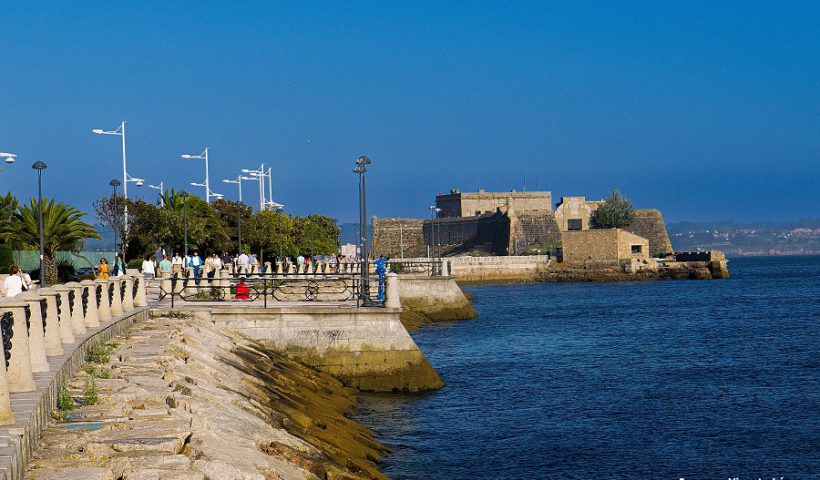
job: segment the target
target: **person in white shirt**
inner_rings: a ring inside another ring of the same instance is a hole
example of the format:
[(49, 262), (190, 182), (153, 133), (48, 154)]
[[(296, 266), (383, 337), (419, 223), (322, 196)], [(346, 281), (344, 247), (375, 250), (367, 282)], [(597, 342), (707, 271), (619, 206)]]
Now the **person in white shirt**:
[(9, 268), (9, 276), (4, 281), (4, 289), (6, 297), (13, 297), (22, 293), (24, 284), (21, 276), (19, 267), (15, 265), (11, 265)]
[(149, 280), (153, 279), (155, 276), (155, 265), (153, 261), (150, 256), (146, 256), (142, 264), (142, 271), (146, 279)]
[(237, 270), (239, 271), (246, 272), (248, 271), (249, 259), (248, 255), (243, 252), (237, 258)]
[(193, 269), (194, 276), (198, 281), (201, 277), (201, 268), (203, 264), (201, 257), (198, 254), (198, 252), (194, 251), (192, 256), (189, 261), (188, 265)]
[(177, 273), (182, 273), (183, 269), (184, 262), (182, 257), (180, 256), (178, 252), (173, 256), (172, 261), (172, 272)]

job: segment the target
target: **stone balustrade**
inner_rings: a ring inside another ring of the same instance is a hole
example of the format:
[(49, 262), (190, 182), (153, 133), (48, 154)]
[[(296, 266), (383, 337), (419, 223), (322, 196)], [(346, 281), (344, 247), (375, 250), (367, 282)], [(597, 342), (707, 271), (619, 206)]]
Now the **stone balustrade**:
[(0, 298), (0, 331), (2, 335), (2, 352), (5, 360), (0, 367), (0, 425), (12, 425), (15, 421), (10, 402), (10, 393), (31, 392), (36, 389), (35, 374), (41, 374), (50, 370), (48, 357), (60, 357), (93, 329), (97, 329), (113, 320), (114, 316), (122, 315), (147, 306), (145, 280), (140, 273), (91, 281), (75, 282), (24, 292), (14, 298)]

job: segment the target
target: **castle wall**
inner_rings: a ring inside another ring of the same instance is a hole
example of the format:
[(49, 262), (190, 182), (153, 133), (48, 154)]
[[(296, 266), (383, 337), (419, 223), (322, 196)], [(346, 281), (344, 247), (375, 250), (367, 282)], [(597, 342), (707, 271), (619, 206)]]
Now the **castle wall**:
[(457, 191), (446, 195), (440, 195), (436, 197), (436, 206), (441, 209), (438, 217), (469, 217), (478, 215), (495, 213), (499, 209), (505, 212), (511, 202), (515, 211), (521, 213), (552, 212), (552, 197), (551, 192), (483, 192), (485, 191), (462, 193)]
[(649, 243), (649, 255), (654, 256), (674, 252), (671, 243), (661, 212), (654, 209), (643, 209), (635, 211), (635, 221), (630, 225), (622, 229), (647, 239)]
[[(634, 259), (644, 260), (649, 258), (649, 247), (646, 239), (621, 229), (591, 229), (593, 230), (571, 231), (563, 232), (563, 261), (568, 263), (589, 264), (601, 264), (618, 265), (621, 260)], [(632, 253), (632, 245), (640, 245), (640, 253)]]
[(427, 245), (423, 231), (423, 220), (408, 218), (379, 218), (373, 217), (372, 222), (373, 234), (372, 251), (375, 256), (384, 255), (394, 258), (400, 258), (403, 249), (403, 257), (422, 257), (427, 255)]
[(546, 254), (552, 248), (560, 247), (562, 242), (561, 231), (553, 213), (526, 213), (516, 215), (511, 218), (511, 231), (510, 254), (515, 255), (526, 253), (536, 253), (536, 249)]

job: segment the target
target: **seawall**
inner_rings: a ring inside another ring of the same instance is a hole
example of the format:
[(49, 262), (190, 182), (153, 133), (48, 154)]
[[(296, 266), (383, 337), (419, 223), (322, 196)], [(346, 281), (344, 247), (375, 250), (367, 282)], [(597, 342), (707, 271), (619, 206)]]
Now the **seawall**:
[(431, 277), (426, 275), (402, 274), (397, 277), (402, 308), (401, 321), (407, 330), (414, 330), (427, 323), (442, 321), (461, 320), (475, 318), (477, 314), (470, 301), (452, 276)]
[(392, 391), (415, 392), (442, 388), (442, 380), (400, 322), (401, 308), (361, 308), (333, 305), (302, 306), (258, 308), (224, 307), (187, 309), (195, 317), (235, 331), (271, 349), (297, 359), (305, 364), (338, 378), (346, 385), (360, 390), (381, 392)]
[(25, 476), (32, 480), (58, 480), (168, 479), (191, 480), (222, 479), (383, 479), (374, 463), (387, 449), (377, 443), (366, 428), (347, 418), (355, 402), (356, 393), (328, 375), (319, 373), (214, 323), (191, 318), (163, 316), (136, 321), (132, 328), (115, 338), (109, 358), (94, 365), (95, 372), (107, 378), (96, 378), (97, 404), (85, 400), (89, 376), (85, 369), (77, 369), (69, 375), (68, 390), (75, 408), (54, 412), (54, 418), (48, 422)]

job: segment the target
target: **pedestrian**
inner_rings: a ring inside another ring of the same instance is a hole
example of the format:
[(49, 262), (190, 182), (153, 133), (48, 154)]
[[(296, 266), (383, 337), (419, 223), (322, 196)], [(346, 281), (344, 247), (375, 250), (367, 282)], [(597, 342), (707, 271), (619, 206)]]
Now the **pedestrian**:
[(387, 269), (386, 268), (388, 259), (384, 255), (380, 255), (380, 256), (374, 263), (376, 268), (376, 272), (379, 278), (378, 283), (378, 299), (383, 300), (384, 299), (385, 285), (384, 280)]
[(193, 269), (194, 276), (198, 281), (201, 275), (201, 268), (203, 265), (202, 259), (199, 256), (197, 251), (194, 251), (192, 257), (190, 257), (188, 265), (190, 267)]
[(16, 265), (10, 265), (9, 270), (9, 276), (4, 279), (3, 286), (6, 297), (13, 297), (20, 294), (27, 289), (24, 284), (23, 278), (20, 274), (20, 268)]
[(245, 252), (241, 252), (237, 258), (236, 261), (237, 266), (237, 270), (241, 273), (246, 273), (248, 270), (249, 261), (249, 257)]
[(155, 278), (155, 264), (153, 260), (152, 260), (150, 256), (146, 256), (142, 264), (142, 272), (146, 280), (151, 280)]
[(240, 277), (239, 283), (235, 286), (235, 300), (250, 300), (250, 290), (248, 285), (247, 285), (245, 277)]
[(171, 272), (172, 268), (172, 262), (169, 260), (167, 255), (163, 255), (162, 259), (159, 263), (159, 269), (161, 277), (166, 278), (170, 277)]
[(105, 258), (101, 258), (98, 267), (98, 275), (97, 273), (98, 278), (106, 279), (109, 278), (110, 270), (110, 266)]
[(184, 259), (180, 256), (179, 252), (175, 252), (175, 253), (172, 259), (172, 272), (179, 274), (184, 270)]
[(117, 254), (114, 266), (112, 273), (115, 276), (124, 276), (126, 272), (125, 271), (125, 267), (124, 262), (121, 255)]

